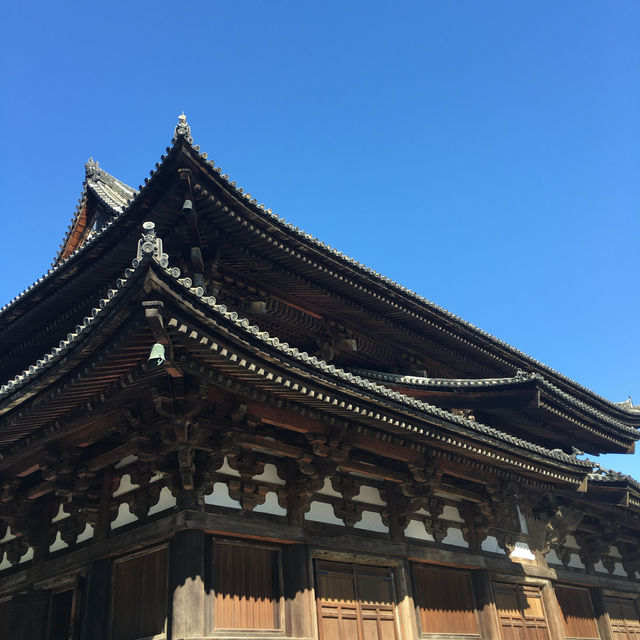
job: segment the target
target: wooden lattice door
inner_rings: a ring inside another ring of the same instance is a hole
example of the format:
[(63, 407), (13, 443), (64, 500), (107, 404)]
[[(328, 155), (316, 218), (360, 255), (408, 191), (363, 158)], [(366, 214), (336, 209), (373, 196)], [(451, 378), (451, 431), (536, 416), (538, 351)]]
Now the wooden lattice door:
[(392, 570), (387, 567), (377, 567), (320, 560), (316, 560), (316, 578), (318, 621), (321, 640), (398, 640), (396, 618), (395, 593)]
[(514, 585), (503, 583), (494, 583), (494, 590), (496, 603), (504, 640), (549, 640), (548, 628), (545, 616), (541, 593), (539, 587)]

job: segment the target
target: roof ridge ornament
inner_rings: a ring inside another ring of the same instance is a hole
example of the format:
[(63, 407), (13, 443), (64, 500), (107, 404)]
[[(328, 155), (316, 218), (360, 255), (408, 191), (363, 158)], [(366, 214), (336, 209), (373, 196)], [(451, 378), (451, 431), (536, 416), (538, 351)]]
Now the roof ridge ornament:
[(147, 257), (153, 257), (163, 269), (168, 267), (168, 254), (164, 253), (162, 241), (156, 234), (154, 222), (146, 221), (142, 225), (142, 236), (138, 242), (137, 254), (133, 266), (136, 267)]
[(90, 157), (88, 161), (85, 164), (85, 170), (86, 178), (90, 178), (100, 171), (99, 163), (92, 158), (94, 157)]
[(185, 116), (184, 112), (178, 116), (178, 123), (175, 129), (174, 137), (173, 141), (176, 142), (183, 137), (189, 144), (193, 144), (193, 139), (191, 136), (191, 128), (188, 124), (186, 114)]

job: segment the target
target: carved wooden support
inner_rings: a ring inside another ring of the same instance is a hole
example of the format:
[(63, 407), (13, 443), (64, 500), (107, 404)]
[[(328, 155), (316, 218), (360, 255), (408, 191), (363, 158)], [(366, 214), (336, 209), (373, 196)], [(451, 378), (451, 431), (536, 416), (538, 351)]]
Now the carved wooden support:
[(618, 543), (618, 547), (622, 557), (621, 563), (629, 578), (636, 581), (636, 573), (640, 573), (640, 551), (636, 545), (628, 543)]
[(609, 551), (609, 544), (599, 536), (591, 533), (580, 532), (576, 532), (575, 537), (580, 547), (579, 556), (588, 572), (594, 572), (594, 565), (605, 558)]

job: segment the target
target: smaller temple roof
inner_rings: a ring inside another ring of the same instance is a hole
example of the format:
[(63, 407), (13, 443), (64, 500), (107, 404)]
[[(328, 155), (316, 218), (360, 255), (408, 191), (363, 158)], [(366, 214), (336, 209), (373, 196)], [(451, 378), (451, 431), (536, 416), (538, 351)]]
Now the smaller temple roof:
[[(119, 180), (101, 168), (98, 163), (91, 156), (85, 165), (85, 178), (82, 195), (73, 217), (54, 260), (54, 265), (71, 255), (82, 245), (90, 235), (100, 231), (107, 221), (115, 218), (125, 210), (138, 191)], [(90, 195), (95, 197), (94, 206), (97, 210), (91, 212)]]

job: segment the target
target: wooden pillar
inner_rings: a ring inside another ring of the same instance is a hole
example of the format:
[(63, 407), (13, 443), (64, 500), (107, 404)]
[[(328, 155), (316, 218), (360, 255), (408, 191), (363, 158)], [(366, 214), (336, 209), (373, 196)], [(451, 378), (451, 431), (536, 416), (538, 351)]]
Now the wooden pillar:
[(565, 640), (564, 628), (561, 610), (551, 582), (541, 587), (541, 592), (544, 608), (546, 614), (550, 637), (554, 640)]
[(107, 636), (107, 631), (110, 625), (111, 595), (112, 563), (111, 559), (100, 559), (91, 563), (88, 568), (82, 605), (82, 616), (80, 636), (80, 640), (105, 640)]
[(472, 585), (476, 604), (480, 629), (481, 638), (484, 640), (501, 640), (502, 637), (500, 624), (494, 599), (489, 574), (487, 570), (477, 570), (471, 572)]
[(601, 640), (614, 640), (614, 637), (609, 618), (605, 605), (604, 596), (601, 588), (597, 587), (592, 587), (589, 591), (593, 607), (599, 635)]
[(205, 534), (201, 531), (186, 530), (178, 532), (170, 543), (169, 552), (169, 639), (174, 640), (179, 640), (183, 638), (200, 637), (204, 635), (204, 580)]
[(285, 627), (287, 636), (310, 638), (315, 636), (313, 609), (314, 605), (311, 584), (311, 577), (309, 573), (309, 563), (307, 546), (302, 544), (292, 544), (282, 546), (282, 563), (285, 609)]

